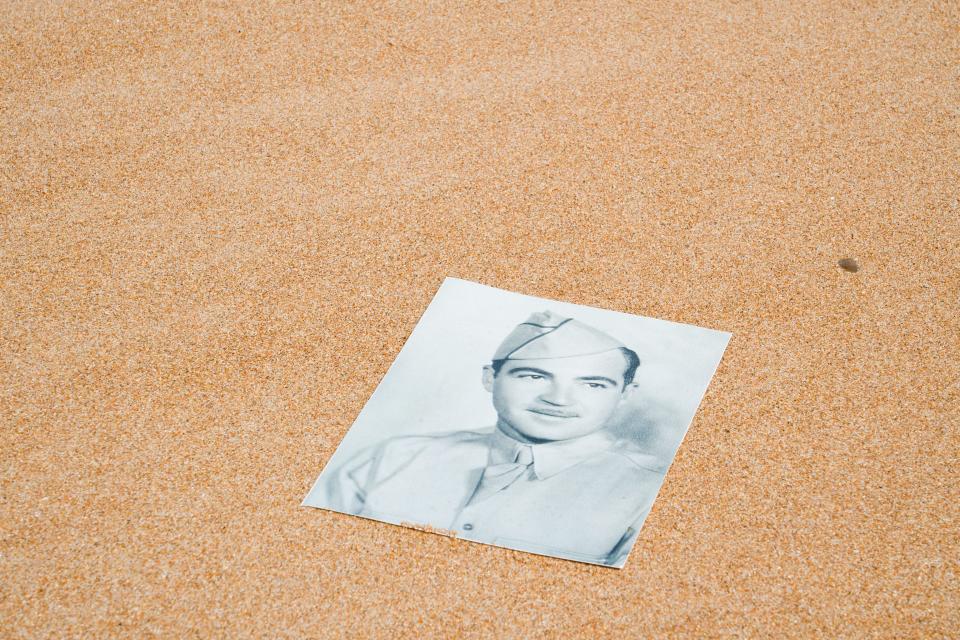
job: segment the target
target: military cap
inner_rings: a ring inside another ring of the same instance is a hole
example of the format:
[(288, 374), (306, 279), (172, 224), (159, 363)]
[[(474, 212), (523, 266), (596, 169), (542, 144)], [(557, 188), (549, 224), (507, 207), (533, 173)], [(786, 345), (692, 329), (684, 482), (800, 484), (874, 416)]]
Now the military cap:
[(596, 354), (626, 347), (623, 343), (603, 332), (577, 320), (561, 316), (550, 311), (533, 313), (525, 322), (520, 324), (508, 335), (495, 352), (492, 360), (513, 359), (537, 359), (570, 357)]

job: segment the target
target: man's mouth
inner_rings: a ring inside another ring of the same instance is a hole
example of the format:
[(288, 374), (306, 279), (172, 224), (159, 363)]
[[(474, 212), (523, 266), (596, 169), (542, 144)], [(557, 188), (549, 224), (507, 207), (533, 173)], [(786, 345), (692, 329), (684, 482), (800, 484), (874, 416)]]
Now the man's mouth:
[(563, 418), (573, 418), (578, 417), (578, 413), (574, 412), (556, 409), (544, 408), (532, 408), (527, 410), (536, 414), (552, 417)]

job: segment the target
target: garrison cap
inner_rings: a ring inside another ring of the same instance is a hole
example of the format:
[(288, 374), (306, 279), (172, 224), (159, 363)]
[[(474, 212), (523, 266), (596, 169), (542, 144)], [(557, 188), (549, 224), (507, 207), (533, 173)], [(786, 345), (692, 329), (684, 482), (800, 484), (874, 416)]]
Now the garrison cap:
[(595, 354), (626, 347), (623, 343), (603, 332), (579, 321), (561, 316), (549, 311), (533, 313), (525, 322), (518, 325), (506, 338), (496, 351), (492, 360), (511, 359), (538, 359), (571, 357)]

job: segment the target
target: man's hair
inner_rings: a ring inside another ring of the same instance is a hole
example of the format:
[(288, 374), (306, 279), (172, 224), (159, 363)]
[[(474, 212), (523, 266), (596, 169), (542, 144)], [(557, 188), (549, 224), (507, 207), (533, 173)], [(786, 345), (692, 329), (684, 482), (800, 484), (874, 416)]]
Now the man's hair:
[[(624, 375), (624, 387), (630, 385), (633, 381), (637, 370), (641, 363), (639, 356), (632, 350), (626, 347), (620, 347), (619, 349), (623, 354), (627, 362), (627, 366)], [(496, 359), (491, 362), (491, 367), (495, 376), (498, 375), (501, 369), (508, 359)]]

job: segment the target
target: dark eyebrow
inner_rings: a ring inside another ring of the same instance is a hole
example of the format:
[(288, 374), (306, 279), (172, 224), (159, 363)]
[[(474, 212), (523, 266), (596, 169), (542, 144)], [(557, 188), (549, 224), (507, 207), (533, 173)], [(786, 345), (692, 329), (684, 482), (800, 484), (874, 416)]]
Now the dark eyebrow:
[(604, 376), (587, 376), (578, 378), (579, 380), (584, 381), (604, 381), (609, 383), (613, 386), (619, 386), (619, 383), (614, 380)]
[(553, 377), (553, 374), (547, 371), (531, 367), (516, 367), (508, 370), (508, 374), (513, 374), (519, 372), (530, 372), (547, 377)]

